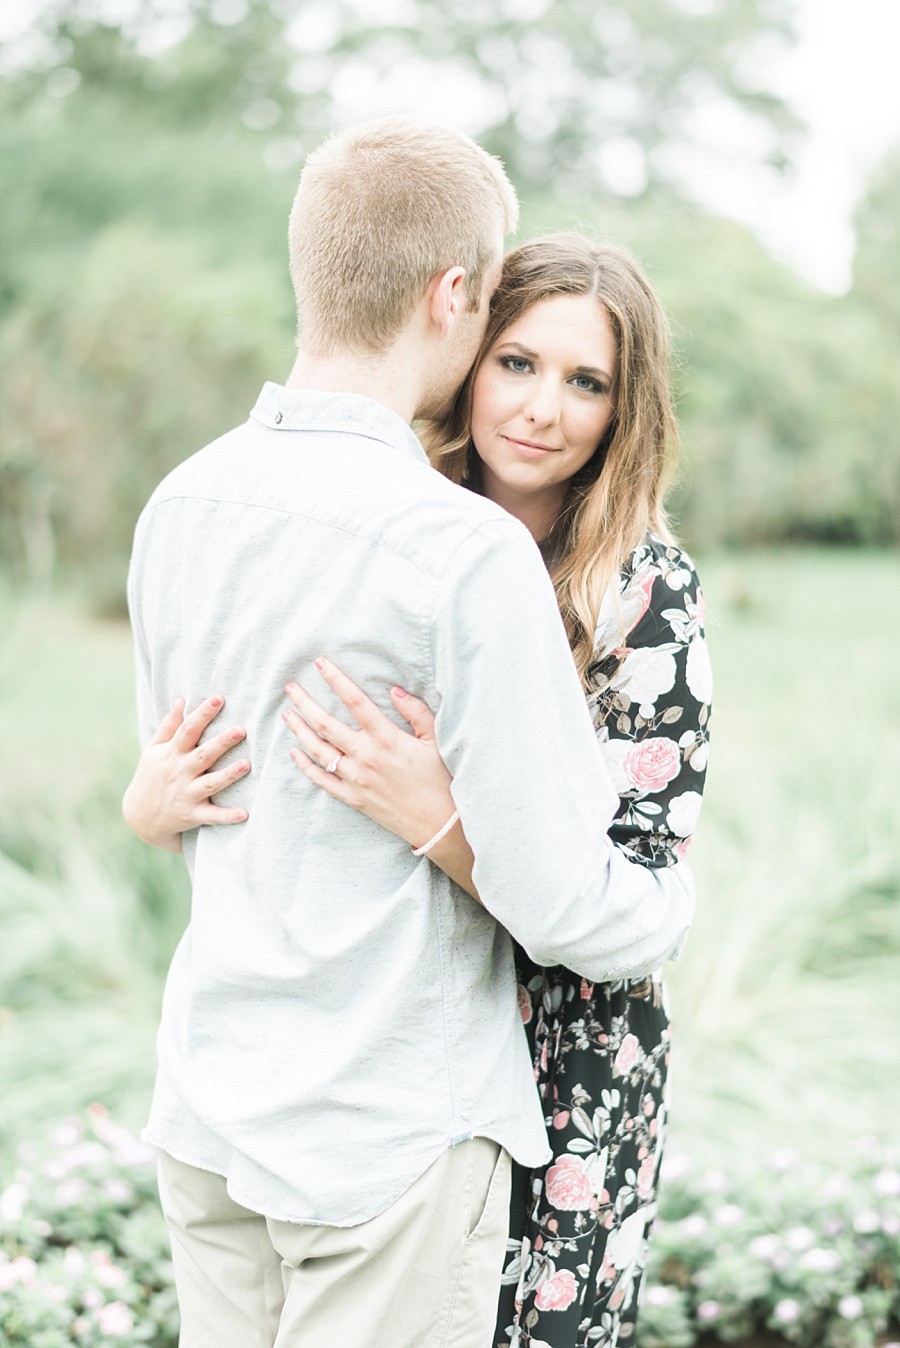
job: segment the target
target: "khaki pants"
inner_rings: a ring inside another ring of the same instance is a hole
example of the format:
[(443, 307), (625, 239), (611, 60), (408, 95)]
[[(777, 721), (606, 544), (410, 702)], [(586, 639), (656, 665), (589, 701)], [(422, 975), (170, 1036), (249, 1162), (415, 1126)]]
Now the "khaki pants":
[(180, 1348), (490, 1348), (507, 1234), (510, 1180), (510, 1156), (494, 1142), (477, 1137), (446, 1150), (389, 1210), (355, 1227), (311, 1226), (272, 1220), (241, 1207), (227, 1195), (224, 1178), (184, 1164), (161, 1152), (159, 1167), (160, 1196), (170, 1233), (181, 1317)]

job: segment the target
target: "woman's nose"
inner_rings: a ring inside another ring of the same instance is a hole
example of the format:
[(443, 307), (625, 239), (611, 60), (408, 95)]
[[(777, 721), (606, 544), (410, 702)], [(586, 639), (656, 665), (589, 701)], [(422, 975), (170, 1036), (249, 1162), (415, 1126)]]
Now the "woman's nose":
[(542, 381), (534, 386), (525, 409), (526, 417), (536, 424), (544, 426), (553, 424), (558, 420), (560, 412), (560, 404), (559, 393), (555, 386), (548, 381)]

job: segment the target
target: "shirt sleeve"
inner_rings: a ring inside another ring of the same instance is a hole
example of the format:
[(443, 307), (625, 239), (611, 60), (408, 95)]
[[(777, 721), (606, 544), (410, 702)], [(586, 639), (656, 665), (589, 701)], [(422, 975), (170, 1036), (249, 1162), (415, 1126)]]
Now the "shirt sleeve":
[(453, 793), (475, 856), (474, 877), (483, 904), (540, 965), (560, 964), (593, 981), (643, 977), (680, 950), (693, 913), (693, 885), (683, 862), (664, 869), (635, 864), (607, 835), (620, 804), (605, 763), (573, 661), (550, 581), (533, 541), (516, 521), (482, 523), (458, 553), (443, 579), (431, 630), (438, 705), (436, 724), (437, 743), (453, 776)]
[(694, 566), (682, 550), (651, 538), (632, 558), (621, 579), (616, 600), (604, 606), (598, 627), (596, 659), (589, 672), (593, 687), (590, 706), (598, 738), (619, 802), (610, 837), (633, 859), (655, 868), (673, 865), (685, 857), (699, 814), (707, 767), (712, 678), (703, 625), (704, 601)]

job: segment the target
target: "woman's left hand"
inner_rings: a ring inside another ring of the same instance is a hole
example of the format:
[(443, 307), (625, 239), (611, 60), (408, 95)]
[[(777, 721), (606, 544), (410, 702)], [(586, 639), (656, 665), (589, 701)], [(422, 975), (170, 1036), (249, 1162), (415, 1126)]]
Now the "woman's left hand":
[(359, 728), (353, 728), (327, 712), (295, 682), (287, 685), (285, 691), (293, 706), (282, 714), (301, 747), (290, 751), (298, 767), (310, 781), (416, 847), (431, 839), (452, 815), (455, 808), (450, 788), (452, 779), (438, 751), (434, 735), (434, 716), (425, 703), (396, 686), (390, 690), (391, 702), (410, 725), (412, 735), (387, 718), (363, 691), (330, 661), (320, 658), (315, 663), (320, 674), (351, 714)]

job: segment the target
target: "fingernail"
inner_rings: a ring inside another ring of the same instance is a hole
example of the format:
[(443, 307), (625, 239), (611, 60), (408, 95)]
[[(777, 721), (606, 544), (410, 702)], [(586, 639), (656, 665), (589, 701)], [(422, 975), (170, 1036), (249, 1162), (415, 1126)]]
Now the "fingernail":
[(324, 657), (317, 657), (314, 663), (317, 669), (321, 670), (325, 668), (328, 663)]
[(210, 705), (214, 708), (218, 708), (224, 705), (224, 699), (219, 696), (214, 696), (209, 699)]
[(408, 695), (404, 689), (395, 686), (392, 690), (393, 695), (399, 698), (404, 698)]

